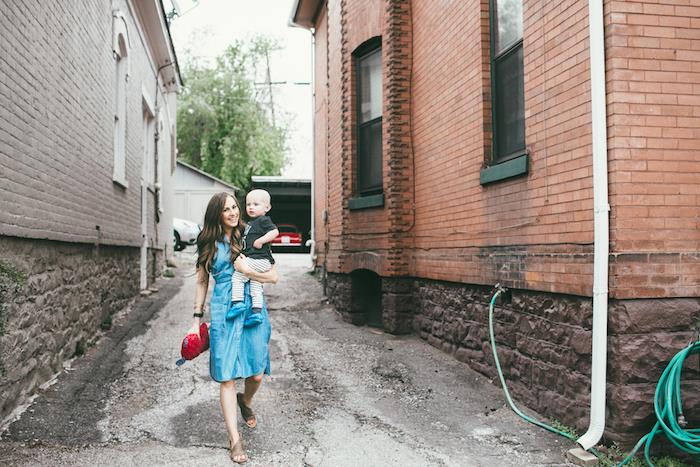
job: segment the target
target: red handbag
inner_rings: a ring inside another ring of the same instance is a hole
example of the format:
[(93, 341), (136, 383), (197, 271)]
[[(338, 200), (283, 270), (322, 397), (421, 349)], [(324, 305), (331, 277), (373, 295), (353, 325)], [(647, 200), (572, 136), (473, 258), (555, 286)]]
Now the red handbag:
[(181, 356), (182, 358), (176, 361), (176, 365), (179, 366), (185, 363), (185, 361), (194, 359), (195, 358), (205, 351), (209, 349), (209, 335), (207, 323), (201, 323), (200, 325), (199, 336), (195, 333), (187, 334), (183, 340), (181, 346)]

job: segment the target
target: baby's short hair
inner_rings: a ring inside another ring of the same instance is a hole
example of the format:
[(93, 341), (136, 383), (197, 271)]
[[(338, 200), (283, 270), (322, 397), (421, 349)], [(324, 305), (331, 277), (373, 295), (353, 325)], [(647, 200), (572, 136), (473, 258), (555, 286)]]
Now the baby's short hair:
[(264, 202), (269, 205), (271, 201), (271, 199), (270, 195), (266, 190), (260, 189), (253, 189), (255, 190), (252, 190), (248, 193), (247, 197), (251, 197), (259, 200)]

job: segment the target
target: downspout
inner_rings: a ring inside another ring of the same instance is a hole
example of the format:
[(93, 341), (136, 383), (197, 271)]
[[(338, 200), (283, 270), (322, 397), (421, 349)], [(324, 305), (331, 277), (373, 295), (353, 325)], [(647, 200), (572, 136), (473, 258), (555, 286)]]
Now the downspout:
[(605, 56), (603, 13), (603, 0), (589, 0), (590, 69), (591, 75), (592, 148), (594, 221), (594, 262), (593, 295), (592, 350), (592, 362), (589, 429), (576, 441), (586, 450), (596, 445), (603, 435), (605, 424), (607, 345), (608, 271), (609, 243), (609, 220), (607, 154)]
[[(160, 66), (155, 73), (155, 101), (154, 118), (155, 122), (154, 141), (154, 182), (155, 204), (155, 217), (156, 223), (160, 223), (160, 217), (164, 212), (162, 204), (162, 183), (159, 177), (159, 169), (160, 165), (159, 156), (160, 124), (160, 109), (158, 99), (160, 89), (159, 82), (159, 76), (162, 70), (167, 67), (176, 64), (168, 60), (165, 64)], [(155, 229), (156, 235), (156, 246), (159, 242), (157, 225)], [(164, 254), (167, 258), (167, 240), (164, 246)]]
[(315, 247), (316, 242), (315, 237), (315, 194), (316, 174), (315, 127), (315, 107), (316, 103), (315, 80), (315, 28), (310, 28), (309, 31), (311, 35), (311, 87), (312, 97), (311, 101), (312, 135), (311, 141), (312, 145), (312, 169), (311, 192), (311, 232), (310, 239), (306, 242), (306, 246), (310, 247), (310, 258), (311, 262), (310, 269), (314, 270), (316, 266), (316, 259), (317, 257)]

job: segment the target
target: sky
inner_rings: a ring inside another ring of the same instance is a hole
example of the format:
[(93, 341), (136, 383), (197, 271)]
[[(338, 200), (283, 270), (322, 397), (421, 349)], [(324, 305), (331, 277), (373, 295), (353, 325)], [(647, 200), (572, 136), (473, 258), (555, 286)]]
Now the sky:
[[(177, 0), (181, 15), (173, 18), (170, 27), (176, 52), (181, 61), (187, 48), (193, 55), (207, 59), (213, 59), (224, 51), (227, 46), (237, 39), (244, 39), (259, 35), (277, 38), (284, 49), (270, 56), (271, 82), (284, 81), (288, 84), (275, 85), (273, 92), (275, 113), (286, 113), (290, 131), (288, 154), (290, 161), (282, 171), (282, 175), (289, 178), (312, 178), (312, 85), (292, 83), (310, 83), (312, 78), (312, 63), (311, 34), (306, 30), (287, 26), (294, 0), (256, 0), (252, 1), (236, 0)], [(164, 5), (168, 11), (172, 0), (165, 0)]]

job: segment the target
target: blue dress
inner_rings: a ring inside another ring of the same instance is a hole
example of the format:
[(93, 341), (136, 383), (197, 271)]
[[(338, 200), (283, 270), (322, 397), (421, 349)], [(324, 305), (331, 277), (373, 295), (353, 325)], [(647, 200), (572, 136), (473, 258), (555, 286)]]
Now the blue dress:
[(211, 273), (215, 281), (210, 303), (211, 322), (210, 327), (210, 374), (215, 381), (220, 382), (249, 377), (263, 373), (270, 375), (269, 344), (271, 329), (266, 303), (263, 304), (262, 313), (252, 314), (252, 302), (248, 283), (245, 284), (244, 301), (232, 305), (231, 300), (232, 286), (231, 281), (234, 268), (230, 260), (230, 245), (227, 238), (225, 241), (217, 241), (217, 252), (211, 267)]

